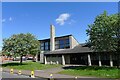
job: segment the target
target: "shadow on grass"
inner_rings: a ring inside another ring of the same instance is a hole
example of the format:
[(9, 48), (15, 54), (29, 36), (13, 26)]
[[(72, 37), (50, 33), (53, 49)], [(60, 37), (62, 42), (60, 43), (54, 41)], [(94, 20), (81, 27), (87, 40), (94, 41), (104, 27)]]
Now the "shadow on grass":
[(118, 68), (114, 67), (106, 67), (102, 66), (104, 67), (94, 66), (65, 66), (67, 67), (63, 67), (63, 69), (68, 69), (81, 70), (112, 70), (113, 68), (113, 70)]
[(6, 63), (1, 65), (3, 66), (1, 67), (13, 66), (25, 65), (27, 65), (27, 63), (21, 63), (23, 64), (17, 63)]

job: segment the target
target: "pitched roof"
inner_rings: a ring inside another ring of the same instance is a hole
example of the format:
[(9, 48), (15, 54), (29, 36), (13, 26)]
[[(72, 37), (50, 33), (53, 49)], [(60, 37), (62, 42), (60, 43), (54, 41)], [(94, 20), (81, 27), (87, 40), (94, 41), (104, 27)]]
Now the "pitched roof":
[(93, 52), (93, 50), (89, 49), (91, 48), (80, 46), (82, 45), (79, 45), (77, 46), (72, 49), (61, 49), (53, 51), (46, 52), (45, 54), (64, 54), (77, 53), (84, 53)]

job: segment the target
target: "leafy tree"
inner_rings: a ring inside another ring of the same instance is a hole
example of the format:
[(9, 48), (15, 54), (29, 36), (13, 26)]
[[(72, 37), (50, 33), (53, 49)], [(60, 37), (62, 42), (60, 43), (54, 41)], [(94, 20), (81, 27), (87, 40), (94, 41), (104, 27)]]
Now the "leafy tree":
[(86, 30), (87, 32), (87, 36), (88, 34), (89, 38), (88, 42), (92, 44), (91, 47), (93, 50), (100, 52), (105, 52), (103, 51), (112, 52), (117, 52), (119, 48), (118, 45), (119, 47), (119, 43), (118, 43), (120, 39), (119, 35), (120, 29), (119, 14), (116, 14), (108, 15), (106, 11), (104, 11), (104, 13), (97, 16), (95, 19), (94, 23), (90, 25), (87, 26), (90, 27)]
[(29, 33), (24, 34), (22, 33), (18, 34), (15, 34), (8, 38), (9, 39), (4, 39), (3, 42), (3, 51), (5, 51), (13, 54), (14, 55), (19, 55), (20, 57), (20, 62), (22, 65), (22, 57), (25, 55), (30, 54), (35, 55), (40, 52), (40, 44), (38, 40), (37, 40), (35, 36)]

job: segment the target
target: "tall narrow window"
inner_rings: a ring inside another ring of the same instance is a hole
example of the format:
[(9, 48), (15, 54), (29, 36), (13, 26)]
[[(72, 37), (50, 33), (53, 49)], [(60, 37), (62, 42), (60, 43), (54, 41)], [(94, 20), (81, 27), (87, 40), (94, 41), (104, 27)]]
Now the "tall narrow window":
[(45, 42), (45, 50), (49, 50), (49, 43), (47, 42)]
[(44, 50), (44, 42), (40, 44), (40, 47), (43, 52)]
[(42, 46), (40, 47), (44, 46), (44, 43), (39, 44)]

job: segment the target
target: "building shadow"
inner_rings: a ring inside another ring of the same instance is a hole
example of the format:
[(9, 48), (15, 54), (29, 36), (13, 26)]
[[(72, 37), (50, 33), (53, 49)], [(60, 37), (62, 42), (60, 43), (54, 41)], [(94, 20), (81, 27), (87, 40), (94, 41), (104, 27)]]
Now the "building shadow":
[(27, 65), (27, 63), (21, 63), (23, 64), (17, 63), (6, 63), (1, 65), (3, 66), (1, 67), (13, 66), (25, 65)]
[(113, 67), (101, 66), (102, 67), (96, 66), (63, 66), (65, 67), (61, 67), (66, 70), (67, 69), (82, 70), (108, 70), (117, 69), (117, 67)]

